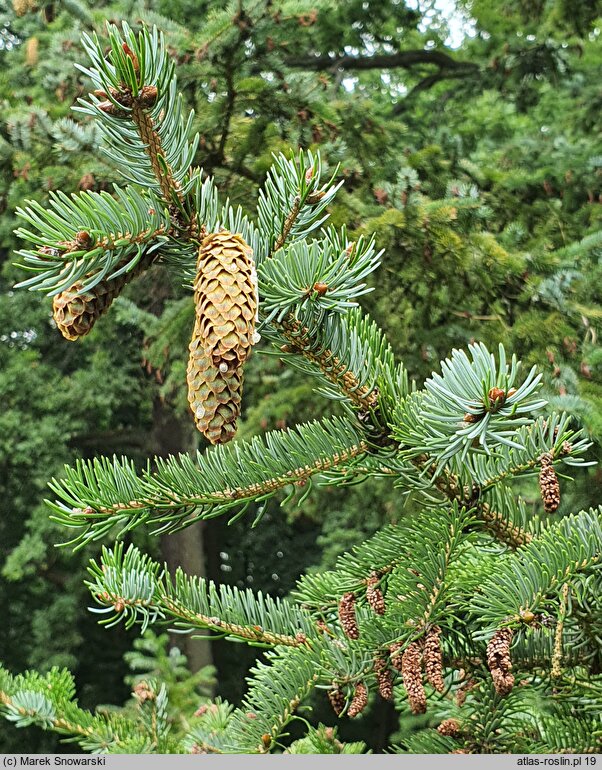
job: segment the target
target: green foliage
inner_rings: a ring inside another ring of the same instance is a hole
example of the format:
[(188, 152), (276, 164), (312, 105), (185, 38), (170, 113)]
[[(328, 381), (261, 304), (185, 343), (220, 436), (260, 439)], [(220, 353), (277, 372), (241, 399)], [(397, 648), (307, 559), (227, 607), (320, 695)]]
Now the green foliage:
[[(599, 117), (592, 76), (596, 67), (594, 18), (586, 5), (504, 3), (470, 5), (477, 36), (453, 52), (445, 44), (448, 25), (439, 15), (420, 25), (421, 14), (398, 3), (281, 3), (268, 5), (203, 3), (190, 18), (186, 3), (156, 4), (142, 15), (165, 29), (166, 41), (157, 34), (111, 28), (111, 61), (93, 32), (84, 39), (95, 63), (87, 72), (118, 114), (98, 108), (102, 96), (81, 100), (85, 122), (66, 121), (60, 95), (46, 110), (26, 110), (25, 99), (48, 103), (47, 93), (84, 93), (70, 63), (81, 55), (80, 32), (124, 13), (114, 5), (90, 10), (71, 2), (48, 29), (42, 16), (11, 17), (10, 28), (49, 54), (34, 62), (35, 45), (14, 52), (27, 64), (0, 81), (0, 94), (12, 107), (0, 144), (3, 207), (60, 187), (85, 190), (74, 197), (52, 192), (53, 203), (29, 203), (32, 283), (52, 294), (80, 277), (91, 283), (131, 268), (148, 248), (175, 284), (192, 280), (201, 225), (241, 232), (254, 249), (260, 280), (262, 335), (274, 357), (249, 364), (251, 402), (244, 439), (276, 419), (297, 423), (314, 418), (312, 383), (343, 416), (203, 453), (161, 459), (152, 467), (136, 440), (71, 452), (69, 425), (85, 436), (99, 413), (105, 426), (134, 426), (149, 415), (150, 388), (135, 371), (140, 343), (162, 399), (182, 404), (183, 354), (192, 305), (143, 276), (137, 304), (119, 299), (103, 329), (121, 356), (94, 336), (64, 361), (15, 323), (26, 300), (5, 297), (14, 345), (7, 392), (19, 394), (19, 412), (7, 424), (7, 484), (24, 518), (32, 511), (27, 537), (12, 523), (4, 573), (17, 579), (38, 573), (52, 541), (65, 539), (39, 506), (42, 476), (55, 476), (57, 519), (78, 529), (79, 543), (152, 523), (164, 531), (250, 506), (258, 524), (273, 494), (317, 479), (294, 498), (304, 506), (291, 516), (325, 520), (319, 546), (328, 560), (389, 520), (394, 521), (327, 572), (318, 567), (299, 582), (294, 603), (279, 604), (168, 571), (136, 549), (104, 551), (108, 574), (93, 566), (92, 592), (115, 617), (137, 618), (121, 601), (137, 602), (141, 622), (179, 618), (186, 628), (222, 630), (219, 623), (292, 632), (302, 617), (309, 648), (280, 646), (253, 670), (248, 698), (241, 710), (217, 700), (176, 738), (168, 732), (170, 705), (159, 681), (133, 717), (75, 714), (74, 723), (94, 725), (86, 750), (195, 751), (283, 750), (281, 733), (310, 689), (341, 685), (348, 709), (360, 680), (374, 692), (373, 658), (394, 642), (421, 641), (437, 623), (441, 625), (446, 686), (456, 695), (471, 676), (476, 683), (462, 708), (427, 688), (429, 708), (439, 719), (461, 718), (461, 737), (447, 738), (409, 716), (405, 691), (396, 679), (395, 699), (403, 724), (416, 730), (401, 742), (403, 751), (596, 751), (600, 733), (590, 714), (599, 712), (598, 591), (599, 512), (588, 507), (599, 502), (599, 478), (579, 472), (573, 490), (563, 480), (561, 514), (542, 524), (532, 481), (547, 453), (556, 469), (580, 465), (591, 440), (598, 453), (602, 409), (597, 342), (600, 327), (598, 161), (592, 141)], [(521, 687), (504, 697), (494, 693), (485, 664), (485, 640), (502, 624), (514, 629), (512, 657)], [(148, 111), (163, 147), (153, 160), (114, 93), (126, 87), (134, 94), (157, 85), (157, 100)], [(43, 700), (34, 678), (4, 710), (10, 716), (54, 729), (69, 699)], [(344, 752), (331, 729), (319, 725), (290, 745), (292, 752)], [(337, 621), (337, 602), (349, 590), (356, 596), (360, 640), (348, 640)], [(119, 243), (97, 252), (71, 250), (78, 232), (95, 230)], [(114, 172), (94, 156), (100, 132), (110, 150), (106, 160), (140, 187), (111, 190)], [(355, 69), (356, 60), (414, 54), (418, 63)], [(10, 663), (18, 670), (44, 661), (45, 623), (38, 622), (37, 652)], [(35, 403), (36, 440), (19, 444), (26, 402)], [(386, 602), (385, 616), (375, 615), (367, 597), (374, 572)], [(515, 386), (509, 370), (500, 340), (527, 364)], [(76, 596), (54, 601), (46, 613), (75, 618)], [(100, 403), (91, 393), (108, 372), (128, 371), (104, 388)], [(175, 59), (185, 101), (198, 112), (187, 121), (175, 82)], [(32, 365), (49, 385), (45, 403), (38, 396)], [(25, 496), (11, 477), (36, 479)], [(1, 231), (5, 248), (13, 247), (9, 217)], [(290, 159), (278, 154), (292, 146), (312, 149)], [(332, 225), (316, 238), (328, 203)], [(312, 624), (319, 620), (331, 630), (324, 640)], [(71, 382), (79, 384), (74, 398), (62, 397)], [(132, 739), (115, 741), (117, 723)], [(244, 494), (224, 501), (223, 490), (238, 490)], [(107, 458), (134, 450), (135, 460)], [(75, 150), (81, 171), (67, 167)], [(374, 320), (354, 306), (359, 296)], [(122, 33), (139, 63), (122, 47)], [(37, 601), (44, 610), (43, 576)], [(159, 16), (172, 12), (180, 25)], [(28, 614), (19, 602), (14, 617)]]

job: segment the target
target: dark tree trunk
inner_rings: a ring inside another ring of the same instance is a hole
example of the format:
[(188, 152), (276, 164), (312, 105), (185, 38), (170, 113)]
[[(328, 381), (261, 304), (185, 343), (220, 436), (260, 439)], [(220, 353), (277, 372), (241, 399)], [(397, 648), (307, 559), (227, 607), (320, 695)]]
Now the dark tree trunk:
[[(204, 544), (204, 522), (197, 522), (179, 533), (161, 536), (161, 553), (172, 575), (180, 566), (187, 575), (206, 576)], [(157, 396), (154, 401), (153, 414), (152, 449), (154, 455), (163, 456), (187, 451), (194, 447), (194, 434), (191, 420), (189, 426), (180, 418)], [(212, 664), (211, 642), (173, 634), (172, 643), (180, 648), (187, 655), (190, 671), (195, 671), (204, 666)]]

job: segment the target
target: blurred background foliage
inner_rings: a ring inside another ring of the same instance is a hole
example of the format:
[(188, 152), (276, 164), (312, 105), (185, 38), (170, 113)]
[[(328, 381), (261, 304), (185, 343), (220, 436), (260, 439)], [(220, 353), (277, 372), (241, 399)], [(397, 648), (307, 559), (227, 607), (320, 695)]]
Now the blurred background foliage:
[[(186, 103), (196, 111), (194, 128), (202, 135), (196, 162), (214, 175), (224, 195), (251, 208), (274, 152), (300, 147), (317, 150), (344, 182), (330, 217), (353, 237), (373, 232), (384, 255), (364, 305), (384, 329), (415, 380), (422, 381), (453, 348), (477, 339), (491, 345), (499, 341), (544, 371), (546, 393), (553, 407), (571, 412), (593, 439), (592, 459), (600, 456), (602, 437), (602, 351), (597, 341), (602, 323), (602, 279), (601, 4), (590, 0), (405, 0), (293, 1), (149, 0), (142, 2), (0, 0), (0, 604), (3, 616), (0, 659), (12, 672), (66, 664), (77, 676), (81, 706), (126, 702), (133, 680), (124, 681), (129, 666), (167, 678), (177, 690), (181, 718), (210, 691), (236, 701), (241, 696), (253, 649), (184, 638), (150, 637), (140, 643), (134, 633), (112, 628), (109, 638), (88, 611), (83, 579), (92, 548), (75, 553), (55, 546), (67, 536), (47, 518), (46, 481), (78, 457), (125, 452), (141, 463), (148, 457), (192, 449), (200, 442), (187, 411), (184, 372), (193, 317), (192, 297), (157, 266), (131, 286), (89, 336), (75, 344), (62, 339), (52, 324), (50, 299), (11, 288), (24, 275), (13, 265), (15, 208), (28, 198), (43, 200), (50, 190), (110, 190), (120, 171), (99, 154), (95, 126), (72, 115), (71, 107), (89, 86), (74, 64), (83, 61), (80, 34), (102, 29), (106, 20), (157, 24), (167, 36)], [(284, 596), (303, 570), (332, 566), (338, 554), (413, 508), (387, 487), (372, 482), (347, 489), (314, 489), (300, 505), (270, 503), (258, 529), (215, 521), (158, 542), (141, 533), (134, 537), (145, 549), (190, 572)], [(305, 378), (259, 350), (247, 366), (243, 436), (314, 418), (332, 407), (317, 400)], [(382, 702), (371, 709), (352, 736), (377, 749), (411, 728)], [(561, 514), (599, 502), (602, 478), (595, 466), (564, 485)], [(17, 731), (1, 723), (0, 751), (64, 751), (55, 738), (36, 731)]]

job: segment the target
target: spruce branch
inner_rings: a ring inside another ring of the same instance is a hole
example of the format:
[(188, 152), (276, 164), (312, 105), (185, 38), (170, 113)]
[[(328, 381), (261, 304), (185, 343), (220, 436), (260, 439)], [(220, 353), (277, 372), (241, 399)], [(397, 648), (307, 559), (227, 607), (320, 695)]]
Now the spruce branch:
[(54, 512), (53, 519), (66, 526), (82, 530), (72, 542), (81, 545), (104, 536), (116, 524), (124, 533), (144, 524), (159, 525), (155, 531), (176, 531), (196, 521), (221, 515), (235, 508), (242, 514), (252, 501), (264, 501), (280, 490), (364, 454), (368, 446), (350, 420), (333, 418), (296, 427), (294, 430), (276, 431), (240, 444), (219, 446), (193, 458), (188, 455), (156, 459), (156, 471), (147, 468), (138, 475), (133, 463), (125, 458), (101, 458), (90, 461), (78, 461), (74, 467), (66, 467), (64, 479), (53, 479), (50, 486), (60, 499), (50, 505)]
[(127, 629), (138, 622), (143, 632), (151, 624), (173, 620), (180, 631), (189, 631), (200, 628), (209, 629), (227, 637), (239, 639), (253, 644), (271, 646), (283, 645), (297, 647), (311, 645), (311, 640), (317, 633), (311, 616), (288, 602), (226, 585), (219, 585), (201, 578), (187, 576), (180, 568), (173, 578), (166, 569), (131, 545), (124, 551), (124, 544), (118, 542), (113, 550), (103, 547), (99, 564), (93, 559), (88, 570), (92, 579), (86, 582), (93, 598), (101, 608), (92, 611), (109, 616), (99, 622), (109, 627), (123, 621)]
[(501, 343), (498, 350), (499, 363), (481, 342), (469, 346), (471, 361), (465, 351), (454, 350), (451, 357), (443, 362), (441, 375), (435, 373), (425, 382), (425, 390), (411, 395), (400, 404), (394, 416), (393, 436), (402, 443), (404, 456), (416, 457), (424, 453), (432, 456), (439, 472), (455, 454), (462, 463), (471, 449), (488, 455), (500, 445), (523, 450), (523, 445), (516, 440), (516, 429), (533, 421), (525, 415), (544, 406), (546, 402), (535, 397), (542, 375), (533, 367), (522, 384), (518, 384), (519, 363), (514, 355), (509, 366)]
[(32, 249), (24, 249), (16, 252), (25, 258), (22, 268), (34, 274), (20, 283), (16, 286), (56, 294), (71, 288), (77, 282), (82, 282), (81, 293), (89, 291), (102, 281), (115, 279), (122, 275), (132, 273), (143, 258), (158, 257), (158, 250), (166, 246), (171, 225), (169, 217), (156, 197), (150, 193), (143, 193), (132, 187), (122, 188), (115, 186), (113, 195), (88, 191), (68, 196), (61, 192), (51, 192), (48, 209), (35, 201), (28, 201), (28, 207), (17, 209), (17, 215), (28, 224), (18, 229), (17, 235), (36, 246)]
[(556, 524), (544, 528), (542, 533), (500, 564), (494, 576), (483, 583), (479, 594), (473, 599), (472, 612), (482, 625), (481, 634), (485, 634), (504, 623), (520, 624), (525, 612), (534, 613), (543, 610), (558, 597), (563, 585), (575, 575), (595, 569), (600, 560), (600, 543), (602, 539), (602, 507), (566, 517)]
[(265, 239), (265, 248), (258, 252), (255, 256), (258, 269), (266, 258), (273, 256), (286, 243), (291, 243), (304, 239), (328, 218), (324, 212), (343, 182), (335, 183), (337, 168), (325, 182), (321, 156), (308, 151), (299, 153), (297, 157), (287, 158), (281, 154), (274, 157), (274, 164), (270, 170), (263, 188), (259, 191), (258, 210), (258, 226)]
[[(138, 724), (125, 718), (118, 719), (110, 715), (94, 715), (89, 711), (79, 708), (74, 700), (75, 688), (73, 677), (69, 672), (53, 667), (45, 676), (32, 671), (13, 677), (0, 667), (0, 712), (18, 727), (33, 725), (71, 737), (86, 751), (111, 753), (127, 751), (128, 742), (138, 733)], [(140, 751), (152, 750), (143, 735), (137, 742)]]
[(91, 68), (79, 67), (92, 80), (95, 90), (87, 99), (80, 99), (76, 111), (95, 117), (108, 146), (103, 149), (127, 179), (155, 191), (171, 209), (173, 225), (189, 236), (194, 236), (196, 225), (193, 212), (185, 204), (185, 196), (191, 183), (191, 167), (198, 142), (198, 136), (189, 142), (193, 112), (184, 120), (182, 95), (178, 93), (174, 62), (168, 54), (164, 38), (155, 27), (150, 31), (145, 28), (137, 36), (124, 21), (121, 31), (114, 25), (107, 24), (110, 53), (105, 57), (102, 43), (96, 34), (82, 36), (85, 49), (92, 63)]
[[(319, 679), (318, 667), (321, 651), (296, 648), (287, 648), (267, 652), (265, 656), (267, 662), (259, 661), (251, 671), (252, 677), (248, 679), (250, 687), (241, 707), (233, 713), (223, 741), (231, 753), (268, 753), (293, 716), (302, 701), (315, 686)], [(254, 718), (250, 719), (248, 714), (253, 714)]]

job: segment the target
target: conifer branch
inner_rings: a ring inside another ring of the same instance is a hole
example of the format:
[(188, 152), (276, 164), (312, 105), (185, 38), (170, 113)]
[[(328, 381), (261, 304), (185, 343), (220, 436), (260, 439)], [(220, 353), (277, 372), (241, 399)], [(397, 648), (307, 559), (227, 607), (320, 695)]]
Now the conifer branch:
[(486, 633), (503, 623), (520, 622), (525, 612), (534, 613), (545, 607), (552, 597), (556, 597), (561, 591), (563, 585), (575, 575), (593, 569), (599, 564), (601, 556), (599, 546), (602, 539), (602, 507), (566, 517), (556, 524), (549, 526), (540, 534), (499, 565), (495, 575), (483, 583), (481, 592), (473, 599), (472, 612), (484, 625), (481, 633)]
[(52, 506), (55, 520), (71, 528), (84, 529), (73, 541), (80, 544), (100, 538), (116, 524), (125, 532), (143, 524), (161, 525), (159, 531), (175, 531), (199, 520), (215, 517), (242, 505), (241, 515), (252, 501), (268, 499), (281, 489), (359, 457), (367, 451), (367, 445), (351, 421), (335, 418), (296, 427), (292, 430), (270, 432), (263, 440), (257, 437), (239, 445), (223, 445), (196, 455), (196, 461), (187, 455), (156, 460), (157, 470), (152, 472), (148, 466), (139, 476), (131, 461), (103, 458), (90, 461), (78, 461), (75, 467), (66, 467), (65, 478), (52, 481), (50, 485), (59, 498)]
[(107, 58), (97, 36), (84, 35), (82, 39), (93, 66), (79, 68), (93, 80), (95, 91), (86, 99), (80, 99), (76, 110), (95, 117), (107, 143), (106, 154), (119, 164), (119, 170), (127, 179), (155, 190), (170, 211), (173, 226), (188, 238), (196, 236), (195, 212), (189, 209), (185, 198), (193, 176), (191, 166), (198, 142), (198, 136), (188, 142), (193, 112), (184, 121), (182, 96), (177, 94), (177, 80), (174, 63), (169, 57), (163, 36), (154, 27), (151, 31), (144, 29), (136, 36), (124, 21), (121, 31), (114, 25), (108, 24), (110, 51)]
[(158, 255), (158, 251), (166, 246), (171, 226), (169, 217), (155, 196), (142, 193), (132, 187), (120, 188), (115, 186), (113, 196), (107, 193), (85, 192), (68, 196), (63, 193), (50, 193), (50, 206), (46, 209), (35, 201), (29, 201), (25, 209), (17, 209), (17, 213), (31, 229), (24, 227), (18, 229), (17, 234), (26, 241), (35, 244), (35, 248), (16, 252), (25, 258), (21, 268), (33, 273), (32, 277), (20, 282), (17, 286), (56, 294), (69, 288), (78, 281), (83, 281), (82, 291), (92, 290), (102, 279), (110, 280), (134, 270), (144, 256)]
[(123, 621), (127, 628), (138, 622), (144, 631), (149, 623), (164, 622), (169, 618), (175, 620), (178, 628), (184, 631), (205, 628), (255, 644), (298, 647), (311, 645), (317, 633), (309, 614), (292, 606), (285, 600), (275, 599), (227, 585), (217, 585), (202, 578), (188, 576), (179, 568), (173, 579), (166, 568), (144, 555), (132, 545), (124, 552), (123, 543), (118, 543), (113, 550), (103, 547), (100, 563), (92, 560), (88, 570), (92, 579), (86, 582), (91, 594), (101, 609), (93, 611), (108, 616), (100, 622), (109, 627)]
[[(241, 707), (235, 711), (228, 726), (225, 737), (225, 743), (233, 753), (268, 753), (275, 743), (285, 727), (290, 721), (301, 702), (320, 679), (318, 666), (320, 659), (320, 651), (295, 648), (285, 648), (266, 653), (267, 664), (260, 661), (251, 671), (252, 676), (249, 680), (250, 687)], [(254, 714), (253, 719), (248, 718), (248, 714)]]

